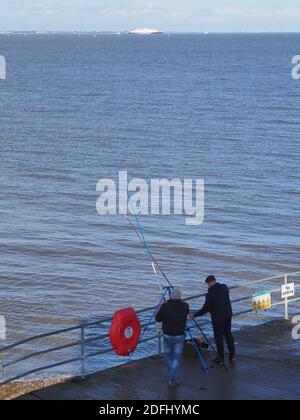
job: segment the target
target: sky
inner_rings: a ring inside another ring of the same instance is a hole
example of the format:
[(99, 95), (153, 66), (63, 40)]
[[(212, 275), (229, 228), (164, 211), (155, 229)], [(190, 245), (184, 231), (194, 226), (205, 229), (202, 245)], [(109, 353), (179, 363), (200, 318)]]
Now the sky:
[(300, 0), (294, 0), (155, 0), (8, 0), (0, 0), (0, 31), (15, 30), (46, 30), (115, 31), (123, 31), (143, 27), (151, 27), (168, 32), (204, 32), (242, 32), (247, 31), (254, 32), (258, 31), (279, 32), (300, 32)]

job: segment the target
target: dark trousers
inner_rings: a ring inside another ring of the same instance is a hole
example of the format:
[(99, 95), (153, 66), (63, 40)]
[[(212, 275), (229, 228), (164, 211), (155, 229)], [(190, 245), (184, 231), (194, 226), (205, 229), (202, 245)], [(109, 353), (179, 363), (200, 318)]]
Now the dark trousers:
[(230, 355), (233, 356), (235, 355), (235, 344), (231, 329), (232, 329), (232, 320), (231, 318), (227, 320), (218, 321), (214, 321), (213, 324), (215, 340), (216, 345), (218, 354), (222, 361), (223, 361), (225, 356), (224, 351), (224, 338), (225, 338), (228, 348)]

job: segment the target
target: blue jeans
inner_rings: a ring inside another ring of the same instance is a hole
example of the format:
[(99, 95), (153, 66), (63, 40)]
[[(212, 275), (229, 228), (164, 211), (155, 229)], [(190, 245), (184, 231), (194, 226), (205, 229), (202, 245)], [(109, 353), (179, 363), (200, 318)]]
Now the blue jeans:
[(185, 340), (186, 336), (172, 336), (164, 335), (164, 344), (167, 362), (168, 372), (168, 376), (170, 381), (174, 381), (178, 379), (181, 362)]

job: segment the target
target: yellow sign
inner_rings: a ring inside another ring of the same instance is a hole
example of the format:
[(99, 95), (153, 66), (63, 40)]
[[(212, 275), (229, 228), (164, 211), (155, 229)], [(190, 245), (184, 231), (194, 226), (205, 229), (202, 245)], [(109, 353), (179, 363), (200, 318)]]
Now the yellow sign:
[(266, 291), (262, 292), (259, 292), (254, 294), (252, 303), (254, 312), (265, 311), (271, 308), (272, 307), (271, 298), (271, 293)]

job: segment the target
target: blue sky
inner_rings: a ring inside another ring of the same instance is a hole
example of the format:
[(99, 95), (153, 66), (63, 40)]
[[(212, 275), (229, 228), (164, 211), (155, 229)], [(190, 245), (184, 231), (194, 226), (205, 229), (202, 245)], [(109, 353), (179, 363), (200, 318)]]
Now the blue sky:
[(219, 32), (254, 31), (300, 31), (300, 0), (294, 0), (156, 0), (19, 0), (0, 0), (0, 30), (100, 30), (126, 30), (146, 26), (155, 27), (164, 31), (215, 31)]

